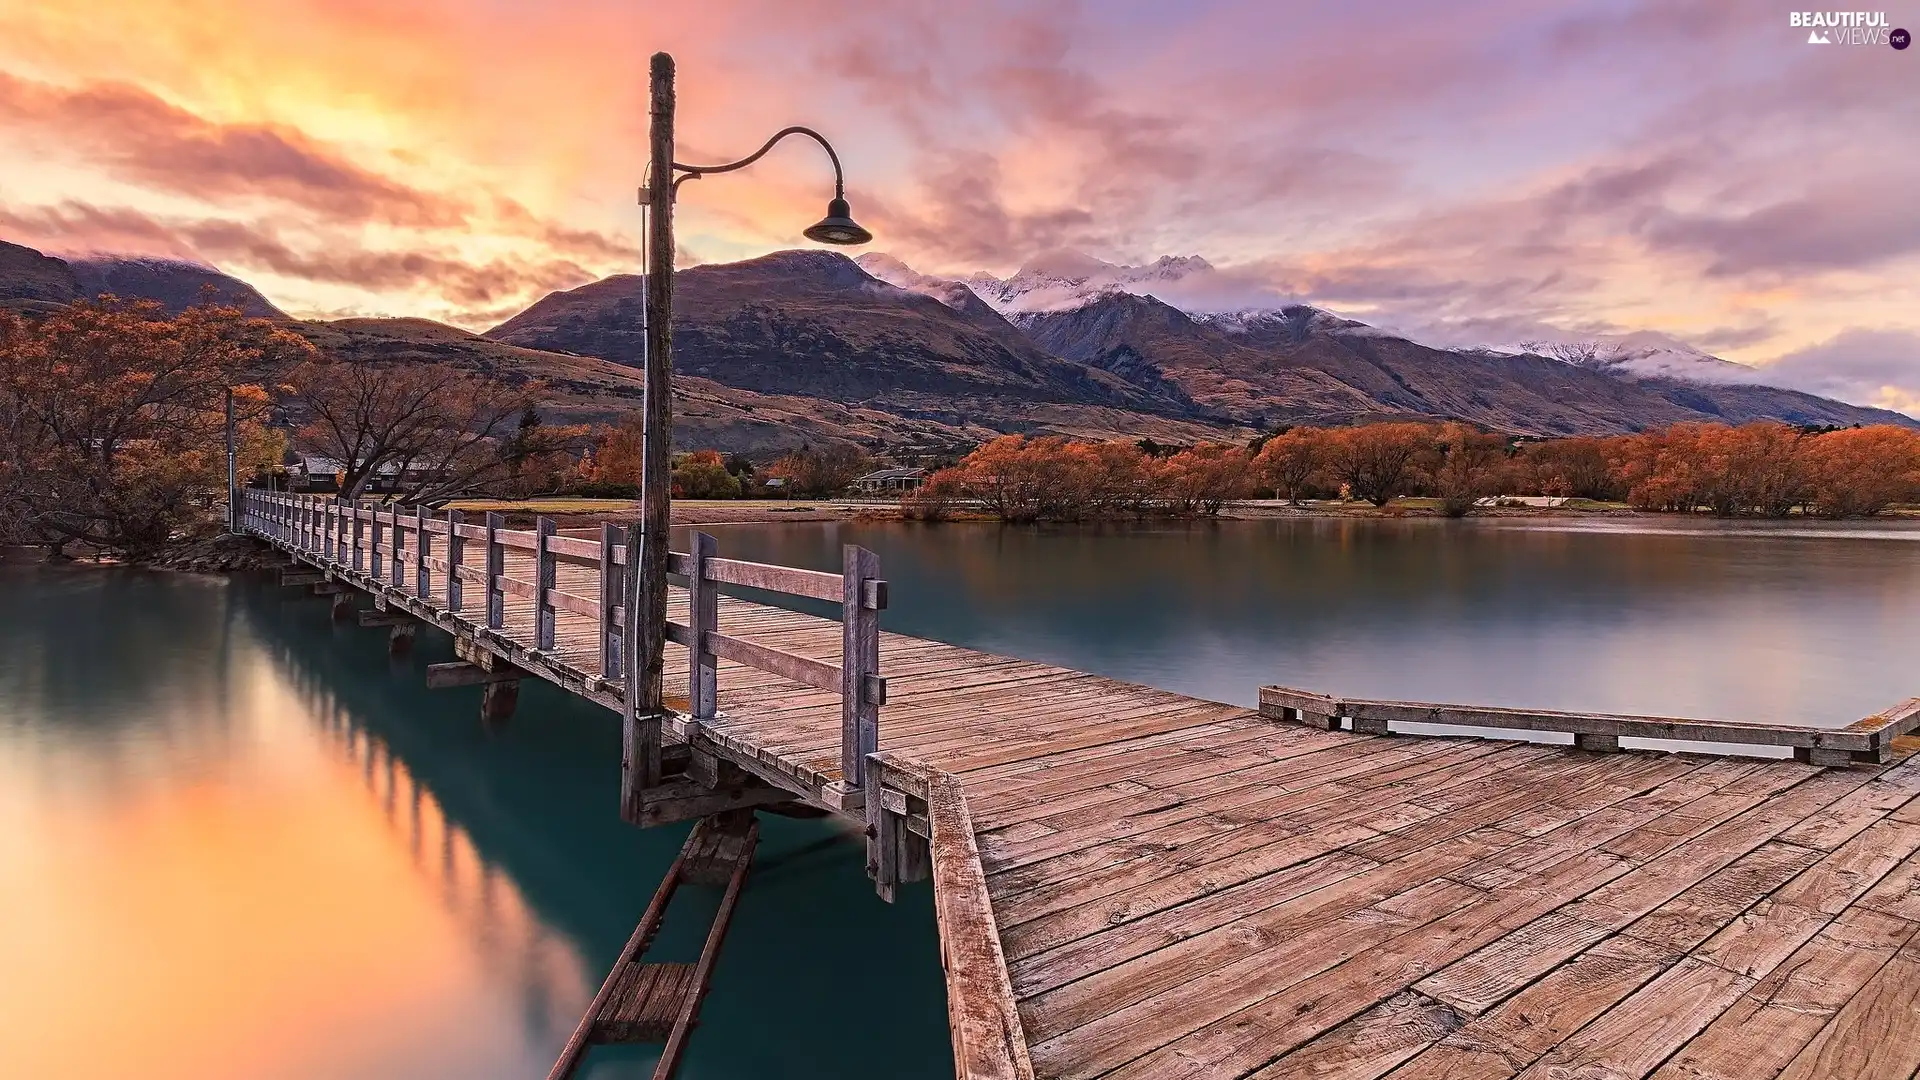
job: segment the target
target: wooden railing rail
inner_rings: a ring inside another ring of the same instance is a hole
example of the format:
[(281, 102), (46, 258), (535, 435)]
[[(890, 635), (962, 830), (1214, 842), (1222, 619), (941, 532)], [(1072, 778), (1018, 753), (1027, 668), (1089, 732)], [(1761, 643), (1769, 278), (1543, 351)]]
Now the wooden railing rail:
[(1889, 709), (1839, 729), (1678, 718), (1340, 698), (1279, 686), (1264, 686), (1259, 691), (1260, 712), (1271, 719), (1299, 721), (1323, 729), (1337, 728), (1344, 718), (1357, 733), (1393, 734), (1395, 724), (1414, 723), (1573, 734), (1576, 747), (1599, 751), (1617, 751), (1620, 738), (1702, 742), (1792, 749), (1796, 758), (1817, 764), (1840, 765), (1857, 761), (1883, 763), (1891, 759), (1894, 739), (1920, 727), (1920, 698), (1911, 698)]
[[(626, 624), (627, 573), (637, 536), (608, 523), (596, 539), (560, 535), (552, 518), (538, 517), (532, 531), (506, 529), (503, 515), (489, 511), (481, 524), (471, 523), (457, 510), (438, 517), (424, 507), (248, 489), (241, 497), (241, 528), (276, 541), (329, 569), (363, 577), (372, 586), (430, 604), (436, 599), (435, 580), (442, 582), (447, 613), (495, 632), (505, 631), (507, 596), (534, 602), (531, 648), (538, 655), (555, 651), (560, 613), (594, 619), (598, 632), (597, 673), (607, 686), (619, 688), (632, 639)], [(887, 608), (888, 592), (873, 551), (846, 545), (840, 574), (718, 557), (715, 537), (695, 531), (688, 553), (670, 552), (669, 573), (685, 580), (689, 599), (687, 623), (668, 622), (665, 637), (689, 649), (688, 713), (695, 720), (713, 720), (717, 713), (717, 664), (725, 659), (841, 696), (842, 779), (839, 795), (849, 807), (866, 783), (868, 757), (879, 750), (878, 710), (886, 701), (886, 683), (879, 670), (879, 612)], [(839, 604), (843, 638), (838, 662), (805, 656), (720, 632), (719, 589), (727, 584)], [(561, 564), (594, 569), (592, 596), (564, 590), (558, 573)], [(533, 556), (531, 577), (507, 574), (508, 551)], [(484, 600), (470, 617), (465, 585), (479, 583)]]

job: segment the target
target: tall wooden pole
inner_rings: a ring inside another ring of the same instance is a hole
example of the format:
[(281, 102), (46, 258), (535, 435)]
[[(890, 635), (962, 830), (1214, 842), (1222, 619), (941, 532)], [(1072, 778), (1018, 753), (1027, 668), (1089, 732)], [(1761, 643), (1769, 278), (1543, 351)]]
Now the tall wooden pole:
[(651, 58), (650, 172), (647, 193), (648, 211), (646, 313), (639, 565), (628, 569), (635, 574), (635, 603), (628, 613), (634, 647), (628, 663), (629, 726), (623, 810), (637, 809), (639, 791), (659, 783), (660, 723), (664, 708), (663, 681), (670, 515), (671, 381), (671, 334), (673, 258), (674, 60), (664, 51)]
[(228, 533), (240, 533), (240, 519), (238, 511), (237, 455), (234, 393), (232, 387), (228, 386), (225, 391), (225, 445), (227, 464), (228, 502)]

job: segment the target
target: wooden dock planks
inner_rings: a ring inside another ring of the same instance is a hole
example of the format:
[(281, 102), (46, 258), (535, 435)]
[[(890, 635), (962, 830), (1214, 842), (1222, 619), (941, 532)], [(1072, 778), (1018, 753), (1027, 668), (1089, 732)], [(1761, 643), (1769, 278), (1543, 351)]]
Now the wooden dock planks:
[[(1371, 735), (1314, 728), (1103, 677), (882, 632), (879, 657), (889, 687), (879, 731), (887, 769), (924, 801), (957, 1067), (964, 1078), (1323, 1077), (1474, 1080), (1567, 1075), (1702, 1080), (1913, 1076), (1920, 1060), (1909, 1025), (1920, 1000), (1920, 756), (1920, 739), (1892, 739), (1893, 765), (1844, 767), (1692, 754), (1602, 753), (1499, 740)], [(675, 720), (674, 734), (808, 799), (841, 776), (840, 696), (722, 660), (713, 721)], [(597, 608), (566, 603), (552, 612), (554, 648), (528, 656), (538, 628), (531, 598), (507, 595), (500, 648), (568, 689), (617, 708), (619, 683), (602, 679)], [(701, 970), (627, 961), (593, 1013), (619, 1031), (653, 1033), (697, 1002)], [(717, 618), (724, 633), (828, 663), (840, 654), (836, 621), (722, 596)], [(687, 878), (729, 884), (737, 850), (715, 834), (682, 854)], [(580, 598), (598, 597), (597, 568), (561, 562), (556, 586)], [(686, 686), (686, 649), (668, 648), (667, 686)], [(505, 558), (508, 577), (532, 579), (534, 558), (515, 548)], [(446, 604), (445, 574), (430, 582), (427, 616)], [(686, 619), (686, 593), (672, 591), (669, 617)]]

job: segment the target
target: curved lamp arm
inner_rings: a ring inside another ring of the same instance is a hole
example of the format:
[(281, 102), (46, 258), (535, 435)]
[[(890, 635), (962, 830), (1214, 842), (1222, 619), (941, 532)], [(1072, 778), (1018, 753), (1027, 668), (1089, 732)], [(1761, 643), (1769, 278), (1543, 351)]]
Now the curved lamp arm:
[(802, 126), (790, 126), (776, 133), (754, 153), (740, 160), (722, 165), (696, 166), (673, 162), (672, 169), (685, 174), (674, 179), (672, 186), (675, 192), (681, 182), (708, 174), (734, 171), (748, 166), (769, 152), (776, 144), (789, 135), (800, 134), (810, 137), (821, 145), (828, 155), (834, 168), (836, 184), (836, 199), (844, 199), (844, 187), (841, 163), (832, 146), (822, 135), (810, 128)]

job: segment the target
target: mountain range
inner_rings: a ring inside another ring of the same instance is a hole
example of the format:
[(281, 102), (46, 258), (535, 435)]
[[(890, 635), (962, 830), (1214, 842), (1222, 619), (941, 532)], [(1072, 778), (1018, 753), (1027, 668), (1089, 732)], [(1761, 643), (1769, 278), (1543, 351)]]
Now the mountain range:
[[(1606, 434), (1688, 421), (1778, 420), (1814, 424), (1920, 423), (1900, 414), (1763, 385), (1760, 372), (1710, 356), (1660, 334), (1634, 335), (1571, 349), (1519, 346), (1459, 349), (1436, 348), (1308, 305), (1281, 302), (1239, 285), (1195, 256), (1122, 267), (1072, 252), (1050, 253), (1004, 279), (982, 273), (958, 279), (921, 274), (889, 255), (790, 250), (736, 263), (695, 266), (675, 275), (676, 442), (768, 456), (809, 442), (850, 441), (903, 454), (954, 452), (1004, 431), (1187, 441), (1244, 437), (1279, 425), (1445, 417), (1528, 435)], [(618, 275), (549, 295), (482, 335), (419, 319), (290, 320), (247, 284), (204, 265), (163, 260), (98, 257), (66, 261), (0, 241), (0, 305), (39, 309), (103, 291), (185, 307), (207, 287), (255, 315), (278, 319), (343, 357), (422, 363), (547, 382), (556, 420), (605, 421), (639, 405), (643, 277)]]

